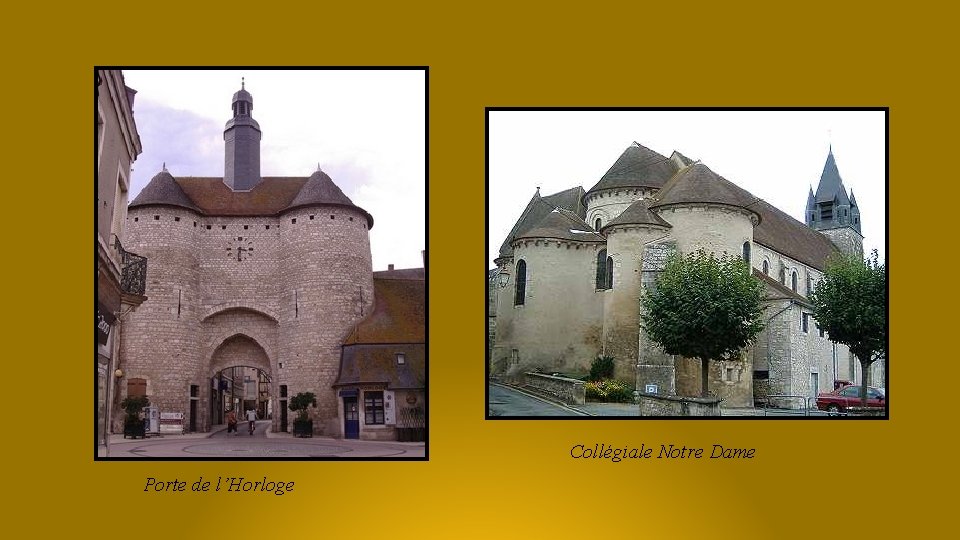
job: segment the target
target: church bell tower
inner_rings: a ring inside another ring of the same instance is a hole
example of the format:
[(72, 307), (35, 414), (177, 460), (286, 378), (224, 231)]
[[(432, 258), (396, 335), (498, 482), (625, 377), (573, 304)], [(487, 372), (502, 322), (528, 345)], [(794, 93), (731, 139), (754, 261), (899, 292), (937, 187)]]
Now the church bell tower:
[(855, 254), (858, 258), (863, 258), (863, 237), (861, 232), (860, 213), (852, 190), (848, 195), (838, 170), (831, 146), (821, 176), (816, 193), (810, 190), (806, 207), (805, 216), (807, 225), (823, 233), (845, 254)]
[(233, 95), (232, 102), (233, 117), (226, 123), (224, 134), (225, 148), (225, 158), (224, 181), (233, 191), (249, 191), (260, 182), (260, 142), (262, 135), (259, 124), (252, 117), (253, 100), (251, 94), (245, 90), (245, 84), (243, 81), (241, 89)]

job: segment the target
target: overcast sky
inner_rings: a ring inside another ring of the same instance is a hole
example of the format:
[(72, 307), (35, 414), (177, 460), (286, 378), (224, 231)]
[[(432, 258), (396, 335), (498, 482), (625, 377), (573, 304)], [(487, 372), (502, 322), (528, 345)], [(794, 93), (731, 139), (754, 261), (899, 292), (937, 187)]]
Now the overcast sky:
[(634, 141), (668, 157), (675, 150), (694, 160), (699, 160), (720, 175), (760, 197), (802, 222), (809, 190), (816, 190), (831, 143), (838, 170), (848, 192), (853, 189), (860, 211), (865, 254), (877, 248), (881, 261), (885, 260), (885, 114), (881, 111), (491, 111), (489, 118), (489, 223), (488, 268), (492, 268), (500, 246), (538, 186), (544, 196), (577, 186), (589, 190)]
[(131, 202), (154, 175), (160, 171), (164, 163), (173, 176), (224, 176), (224, 125), (232, 117), (231, 96), (241, 88), (241, 76), (253, 98), (253, 117), (261, 126), (261, 176), (307, 176), (316, 171), (318, 164), (356, 205), (368, 211), (375, 220), (370, 234), (374, 270), (384, 270), (391, 262), (398, 268), (422, 267), (421, 250), (426, 249), (425, 165), (425, 72), (418, 70), (186, 70), (124, 70), (126, 85), (137, 91), (134, 112), (143, 152), (133, 164)]

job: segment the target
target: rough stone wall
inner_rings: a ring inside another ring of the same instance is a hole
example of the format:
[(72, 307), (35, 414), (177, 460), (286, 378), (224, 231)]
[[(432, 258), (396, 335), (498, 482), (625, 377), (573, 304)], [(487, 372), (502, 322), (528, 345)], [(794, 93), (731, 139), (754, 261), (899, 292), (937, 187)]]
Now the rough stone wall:
[(308, 207), (287, 212), (280, 217), (279, 317), (279, 358), (284, 364), (277, 372), (276, 384), (287, 384), (290, 397), (304, 391), (317, 394), (317, 407), (312, 410), (315, 431), (320, 434), (334, 436), (342, 435), (338, 419), (338, 399), (331, 387), (339, 372), (340, 345), (355, 323), (371, 311), (373, 303), (373, 284), (371, 254), (366, 219), (359, 211), (339, 207)]
[(525, 385), (553, 396), (566, 403), (577, 405), (581, 405), (585, 403), (585, 383), (581, 380), (558, 376), (554, 376), (537, 373), (524, 373), (524, 381)]
[(863, 258), (863, 237), (853, 229), (849, 227), (841, 227), (843, 228), (820, 230), (826, 236), (845, 254), (853, 254), (860, 258)]
[[(597, 255), (603, 245), (538, 240), (521, 242), (515, 246), (510, 283), (501, 293), (499, 313), (510, 312), (510, 316), (498, 317), (498, 353), (508, 360), (507, 375), (516, 375), (539, 367), (547, 371), (588, 372), (591, 361), (600, 353), (600, 335), (602, 320), (602, 295), (606, 293), (595, 289), (595, 267)], [(526, 261), (527, 273), (525, 303), (515, 307), (516, 265), (521, 260)], [(510, 356), (513, 349), (518, 351), (516, 362)]]
[[(200, 310), (199, 262), (196, 251), (198, 227), (191, 225), (199, 217), (192, 211), (167, 207), (137, 207), (129, 211), (127, 225), (129, 250), (148, 258), (146, 291), (147, 301), (124, 317), (121, 338), (120, 361), (125, 374), (118, 387), (120, 401), (127, 395), (126, 383), (131, 378), (147, 379), (148, 396), (152, 405), (165, 412), (189, 413), (189, 386), (195, 384), (207, 390), (209, 378), (202, 373), (199, 346)], [(122, 423), (122, 413), (113, 416)]]
[(704, 206), (684, 206), (660, 209), (660, 216), (674, 226), (671, 230), (673, 240), (677, 243), (678, 250), (683, 253), (690, 253), (702, 249), (719, 257), (723, 253), (738, 257), (742, 255), (742, 244), (753, 239), (753, 225), (749, 216), (740, 210), (726, 207)]
[(594, 227), (597, 216), (601, 218), (602, 226), (606, 226), (608, 222), (618, 216), (635, 201), (652, 195), (655, 190), (642, 188), (624, 188), (613, 190), (605, 190), (591, 194), (584, 200), (587, 207), (586, 214), (586, 222)]
[(608, 232), (607, 243), (607, 255), (613, 259), (613, 289), (604, 292), (603, 353), (615, 358), (615, 377), (633, 384), (636, 378), (636, 366), (639, 358), (640, 306), (642, 259), (645, 245), (667, 236), (666, 229), (659, 227), (636, 226), (617, 227)]
[(805, 297), (809, 295), (805, 276), (809, 274), (811, 278), (811, 284), (815, 286), (823, 276), (823, 272), (764, 246), (759, 244), (753, 244), (751, 256), (751, 266), (763, 273), (763, 262), (768, 261), (767, 275), (776, 281), (780, 282), (780, 267), (784, 268), (784, 279), (781, 283), (788, 288), (792, 288), (792, 273), (796, 271), (798, 278), (797, 293)]
[[(337, 398), (331, 388), (339, 369), (340, 345), (356, 321), (371, 311), (374, 298), (370, 249), (365, 217), (359, 211), (338, 207), (307, 207), (276, 217), (203, 217), (183, 208), (155, 206), (133, 208), (128, 217), (129, 249), (148, 258), (147, 291), (148, 301), (126, 318), (120, 354), (127, 366), (125, 376), (146, 378), (152, 403), (167, 411), (189, 411), (189, 385), (199, 385), (198, 430), (210, 429), (210, 379), (218, 370), (235, 365), (251, 365), (265, 370), (271, 378), (271, 399), (277, 400), (281, 383), (288, 385), (288, 399), (299, 392), (313, 391), (319, 400), (313, 423), (318, 433), (339, 436)], [(279, 429), (279, 414), (274, 417), (274, 429)]]

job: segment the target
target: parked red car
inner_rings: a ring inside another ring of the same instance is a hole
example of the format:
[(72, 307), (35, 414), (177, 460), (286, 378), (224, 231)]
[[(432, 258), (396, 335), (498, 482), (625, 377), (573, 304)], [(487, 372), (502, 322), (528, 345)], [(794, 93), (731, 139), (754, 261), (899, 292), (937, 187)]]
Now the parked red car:
[[(850, 407), (861, 406), (860, 393), (861, 386), (857, 385), (847, 385), (830, 392), (820, 393), (816, 400), (817, 409), (834, 412), (843, 411)], [(885, 407), (885, 394), (880, 390), (873, 387), (867, 387), (867, 407)]]

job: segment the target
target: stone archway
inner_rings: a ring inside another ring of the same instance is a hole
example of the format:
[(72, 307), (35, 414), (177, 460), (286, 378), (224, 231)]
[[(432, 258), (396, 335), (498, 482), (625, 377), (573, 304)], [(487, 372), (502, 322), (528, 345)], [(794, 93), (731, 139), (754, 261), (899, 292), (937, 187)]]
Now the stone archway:
[(262, 415), (266, 418), (266, 413), (271, 407), (270, 401), (273, 397), (271, 389), (273, 377), (269, 355), (257, 339), (242, 333), (236, 333), (222, 340), (213, 351), (209, 359), (207, 373), (212, 383), (206, 412), (208, 416), (209, 425), (222, 424), (224, 411), (238, 406), (248, 408), (254, 403), (252, 407), (260, 411), (262, 406)]

